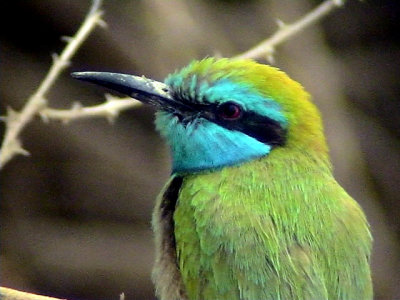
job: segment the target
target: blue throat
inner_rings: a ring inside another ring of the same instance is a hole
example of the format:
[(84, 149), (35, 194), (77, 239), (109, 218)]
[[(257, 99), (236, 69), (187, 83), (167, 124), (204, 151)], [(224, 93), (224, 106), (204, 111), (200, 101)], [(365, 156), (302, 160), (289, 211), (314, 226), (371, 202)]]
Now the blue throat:
[[(235, 165), (267, 155), (271, 152), (272, 146), (262, 142), (240, 131), (228, 129), (204, 118), (195, 116), (188, 122), (181, 122), (176, 115), (159, 110), (156, 115), (156, 128), (166, 140), (170, 148), (173, 161), (173, 173), (190, 173), (208, 170), (213, 170)], [(226, 77), (210, 82), (208, 78), (199, 77), (194, 74), (190, 75), (177, 72), (169, 76), (165, 81), (180, 99), (188, 104), (195, 103), (212, 103), (219, 104), (229, 101), (234, 101), (242, 106), (244, 110), (254, 112), (272, 119), (286, 128), (287, 120), (283, 114), (279, 105), (272, 99), (266, 97), (249, 85), (241, 82), (235, 82)]]
[(250, 137), (243, 133), (226, 129), (210, 121), (200, 118), (185, 126), (181, 123), (177, 117), (165, 112), (158, 112), (156, 119), (156, 128), (166, 140), (169, 145), (171, 151), (173, 163), (173, 168), (172, 173), (192, 173), (207, 170), (212, 170), (239, 164), (254, 159), (267, 155), (271, 151), (271, 146), (260, 142), (255, 139)]

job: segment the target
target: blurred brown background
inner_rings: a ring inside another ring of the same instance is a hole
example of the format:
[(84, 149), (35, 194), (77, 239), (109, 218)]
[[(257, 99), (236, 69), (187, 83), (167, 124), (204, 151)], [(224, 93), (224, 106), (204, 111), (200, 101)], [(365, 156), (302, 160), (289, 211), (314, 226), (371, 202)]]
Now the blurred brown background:
[[(0, 174), (1, 262), (1, 285), (69, 299), (116, 299), (124, 291), (127, 299), (154, 299), (150, 276), (153, 254), (150, 217), (155, 197), (169, 174), (169, 151), (153, 129), (153, 110), (143, 107), (121, 114), (113, 126), (103, 119), (77, 121), (67, 125), (54, 122), (47, 124), (38, 119), (28, 126), (22, 136), (24, 147), (31, 152), (31, 157), (18, 157), (9, 163)], [(400, 3), (395, 0), (370, 1), (348, 1), (346, 6), (278, 48), (275, 64), (307, 87), (323, 114), (337, 179), (362, 205), (372, 226), (375, 242), (373, 265), (376, 299), (400, 299), (400, 255), (399, 250), (400, 228), (400, 83)], [(67, 109), (76, 100), (88, 106), (104, 102), (104, 90), (72, 80), (67, 74), (71, 71), (94, 70), (137, 74), (161, 80), (169, 73), (195, 59), (213, 55), (232, 56), (249, 48), (276, 31), (276, 17), (290, 23), (321, 2), (307, 0), (235, 1), (104, 0), (106, 30), (98, 28), (79, 51), (70, 68), (58, 81), (49, 96), (50, 106)], [(90, 6), (90, 1), (43, 0), (15, 1), (0, 2), (0, 110), (3, 115), (7, 105), (19, 110), (39, 84), (51, 64), (51, 53), (58, 52), (65, 46), (59, 37), (74, 34)]]

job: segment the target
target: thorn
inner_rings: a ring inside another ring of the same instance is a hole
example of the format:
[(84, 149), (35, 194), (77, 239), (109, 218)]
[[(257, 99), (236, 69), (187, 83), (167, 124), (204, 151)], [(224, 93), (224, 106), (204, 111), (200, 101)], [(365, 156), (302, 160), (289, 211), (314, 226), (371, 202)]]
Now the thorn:
[(46, 107), (48, 102), (46, 98), (42, 97), (41, 98), (40, 97), (38, 101), (38, 105), (41, 109), (45, 107)]
[(104, 94), (104, 95), (106, 99), (107, 104), (108, 103), (112, 102), (116, 100), (116, 96), (114, 96), (108, 93)]
[(39, 112), (39, 114), (41, 119), (44, 123), (48, 124), (50, 120), (49, 119), (49, 118), (46, 114), (46, 113), (42, 111), (43, 112)]
[(1, 120), (5, 122), (7, 127), (11, 126), (11, 124), (18, 121), (20, 113), (16, 111), (9, 106), (7, 108), (7, 112), (6, 116), (2, 116), (1, 119)]
[(30, 156), (30, 153), (26, 150), (24, 148), (20, 147), (20, 148), (15, 149), (15, 153), (20, 154), (24, 156)]
[(275, 63), (275, 59), (273, 54), (267, 54), (266, 58), (268, 62), (270, 62), (271, 65), (274, 65)]
[(280, 29), (281, 29), (287, 26), (286, 23), (285, 23), (280, 19), (276, 19), (276, 23)]
[(108, 24), (104, 21), (105, 20), (99, 19), (97, 22), (98, 25), (103, 28), (107, 28), (108, 26)]
[(7, 109), (7, 113), (8, 117), (13, 117), (19, 114), (18, 113), (18, 112), (13, 109), (12, 107), (8, 106)]
[(59, 55), (56, 53), (52, 53), (51, 56), (54, 64), (55, 63), (59, 60)]
[(83, 106), (82, 105), (80, 102), (73, 102), (71, 109), (74, 111), (78, 111), (82, 109)]
[(16, 139), (11, 141), (10, 140), (9, 148), (10, 146), (10, 151), (14, 153), (19, 154), (26, 156), (29, 156), (30, 154), (27, 150), (23, 149), (22, 145), (20, 141), (21, 140)]
[(62, 36), (61, 39), (61, 41), (68, 43), (73, 39), (73, 37), (67, 36)]
[(106, 117), (107, 121), (111, 124), (114, 124), (116, 119), (118, 116), (119, 112), (116, 110), (110, 110), (106, 112)]
[(333, 0), (333, 2), (336, 6), (340, 6), (339, 7), (344, 5), (344, 0)]
[(59, 64), (64, 68), (69, 66), (70, 64), (70, 62), (62, 59), (60, 59), (60, 57), (57, 53), (53, 53), (51, 56), (53, 61), (53, 64)]
[(65, 68), (70, 66), (71, 62), (66, 60), (61, 60), (60, 58), (59, 63), (62, 64), (62, 67)]
[(275, 49), (272, 47), (271, 47), (266, 50), (266, 59), (270, 64), (274, 64), (275, 62), (274, 56), (275, 52)]

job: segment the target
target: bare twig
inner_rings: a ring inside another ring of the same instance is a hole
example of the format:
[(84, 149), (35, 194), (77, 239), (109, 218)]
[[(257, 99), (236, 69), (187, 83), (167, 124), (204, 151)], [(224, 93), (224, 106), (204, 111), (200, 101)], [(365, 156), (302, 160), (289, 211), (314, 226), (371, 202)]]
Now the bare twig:
[[(25, 127), (35, 116), (40, 115), (44, 121), (52, 120), (59, 120), (65, 123), (77, 119), (99, 117), (105, 117), (111, 121), (115, 119), (121, 111), (141, 105), (141, 102), (131, 98), (118, 98), (106, 94), (107, 102), (98, 105), (89, 107), (84, 107), (77, 103), (70, 109), (63, 110), (48, 108), (47, 103), (46, 96), (60, 74), (69, 64), (72, 57), (80, 46), (97, 25), (105, 25), (101, 18), (102, 14), (100, 8), (102, 0), (93, 0), (90, 10), (83, 23), (74, 37), (63, 37), (68, 44), (62, 52), (60, 56), (53, 55), (53, 63), (48, 73), (37, 90), (28, 100), (20, 113), (8, 108), (6, 117), (2, 117), (6, 124), (6, 130), (4, 139), (0, 151), (0, 169), (10, 160), (16, 155), (21, 154), (26, 155), (30, 154), (22, 148), (19, 136), (21, 132)], [(254, 59), (265, 57), (271, 61), (276, 47), (284, 42), (305, 28), (318, 21), (338, 7), (342, 6), (345, 0), (326, 0), (299, 20), (291, 24), (286, 24), (280, 21), (278, 22), (279, 28), (272, 36), (249, 50), (237, 55), (232, 58), (250, 58)], [(0, 287), (0, 298), (6, 300), (61, 300), (59, 299), (22, 292), (14, 290), (8, 288)], [(124, 294), (120, 294), (120, 300), (124, 300)]]
[[(285, 24), (281, 21), (278, 21), (279, 29), (274, 35), (255, 47), (245, 52), (234, 57), (235, 58), (258, 58), (266, 56), (269, 61), (272, 61), (275, 47), (288, 39), (303, 29), (319, 20), (328, 14), (336, 8), (342, 6), (345, 0), (327, 0), (296, 22), (292, 24)], [(71, 110), (57, 110), (48, 108), (44, 108), (40, 113), (44, 120), (53, 119), (65, 122), (81, 118), (96, 117), (106, 117), (112, 120), (118, 115), (120, 111), (139, 105), (139, 102), (128, 98), (124, 100), (118, 100), (91, 107), (86, 108), (76, 104)]]
[(107, 101), (99, 105), (88, 107), (84, 107), (79, 103), (75, 103), (71, 109), (63, 110), (56, 109), (46, 108), (40, 111), (40, 114), (43, 120), (47, 122), (49, 119), (58, 120), (67, 123), (70, 121), (83, 118), (106, 117), (109, 121), (113, 121), (118, 116), (120, 112), (124, 110), (142, 105), (140, 101), (130, 98), (118, 98), (112, 95), (106, 94)]
[(30, 293), (23, 292), (8, 288), (2, 287), (0, 287), (0, 299), (3, 300), (60, 300), (62, 299), (50, 297), (38, 295)]
[(6, 130), (0, 151), (0, 169), (11, 159), (18, 154), (28, 154), (28, 152), (22, 148), (19, 138), (20, 133), (39, 111), (47, 106), (46, 96), (52, 86), (61, 73), (69, 64), (71, 58), (83, 42), (93, 30), (95, 26), (104, 24), (101, 19), (102, 13), (99, 9), (102, 0), (94, 0), (90, 11), (85, 20), (74, 37), (69, 40), (67, 45), (60, 56), (53, 55), (53, 63), (49, 71), (37, 90), (28, 100), (21, 112), (16, 112), (8, 108), (7, 116), (2, 117), (6, 124)]
[[(14, 155), (21, 154), (27, 155), (29, 153), (21, 147), (21, 143), (18, 137), (21, 131), (32, 118), (38, 114), (46, 121), (50, 119), (60, 120), (66, 123), (69, 121), (82, 118), (101, 117), (106, 117), (111, 121), (122, 111), (137, 106), (139, 102), (129, 98), (119, 99), (120, 100), (112, 99), (108, 95), (108, 101), (100, 105), (89, 107), (83, 107), (79, 104), (75, 104), (72, 109), (66, 110), (60, 110), (48, 108), (45, 96), (58, 77), (61, 71), (67, 67), (70, 59), (91, 31), (92, 31), (96, 24), (105, 25), (101, 18), (102, 13), (99, 9), (101, 2), (100, 0), (95, 0), (86, 19), (77, 33), (74, 38), (68, 38), (68, 44), (62, 53), (60, 57), (55, 56), (53, 65), (46, 77), (34, 95), (31, 96), (22, 111), (19, 113), (9, 109), (6, 117), (3, 117), (6, 123), (6, 132), (0, 152), (0, 170)], [(235, 56), (234, 58), (250, 58), (254, 59), (265, 57), (272, 62), (275, 48), (305, 28), (318, 21), (338, 7), (342, 6), (345, 0), (326, 0), (299, 20), (291, 24), (285, 24), (281, 21), (278, 21), (279, 29), (269, 38), (253, 48)]]
[(283, 43), (291, 37), (312, 24), (320, 20), (334, 10), (344, 4), (345, 0), (326, 0), (299, 20), (291, 24), (286, 24), (281, 21), (278, 21), (279, 29), (269, 38), (252, 48), (242, 53), (235, 56), (234, 58), (247, 58), (256, 59), (266, 57), (268, 61), (273, 62), (273, 55), (275, 51), (276, 46)]

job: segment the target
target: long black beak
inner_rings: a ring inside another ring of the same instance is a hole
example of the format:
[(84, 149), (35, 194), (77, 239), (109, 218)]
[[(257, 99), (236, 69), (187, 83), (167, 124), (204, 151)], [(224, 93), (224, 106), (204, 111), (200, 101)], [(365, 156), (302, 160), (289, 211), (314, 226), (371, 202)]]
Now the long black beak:
[(71, 74), (71, 76), (79, 80), (85, 81), (100, 85), (129, 96), (149, 105), (154, 106), (157, 110), (161, 110), (171, 112), (193, 110), (188, 106), (175, 100), (171, 94), (170, 88), (166, 84), (143, 77), (136, 76), (125, 74), (102, 72), (76, 72)]

